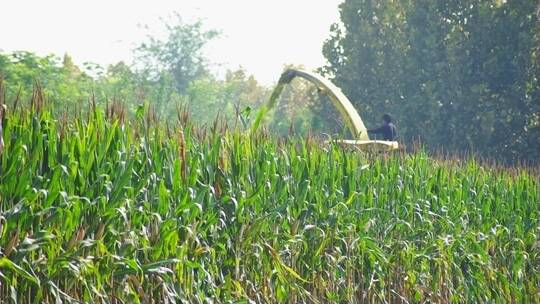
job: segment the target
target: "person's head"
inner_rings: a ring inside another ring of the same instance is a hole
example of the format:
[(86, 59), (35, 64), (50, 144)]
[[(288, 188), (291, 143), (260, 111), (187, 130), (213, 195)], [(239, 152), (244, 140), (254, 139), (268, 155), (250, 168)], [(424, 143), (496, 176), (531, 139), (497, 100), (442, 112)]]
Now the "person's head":
[(392, 118), (390, 114), (386, 113), (382, 116), (383, 121), (388, 124), (389, 123), (393, 122), (392, 121)]

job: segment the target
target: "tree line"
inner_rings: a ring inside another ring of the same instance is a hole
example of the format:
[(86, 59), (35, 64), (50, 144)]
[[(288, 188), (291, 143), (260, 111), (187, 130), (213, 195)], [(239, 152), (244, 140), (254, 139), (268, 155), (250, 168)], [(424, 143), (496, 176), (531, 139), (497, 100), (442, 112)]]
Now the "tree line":
[[(382, 113), (390, 112), (398, 125), (399, 140), (407, 147), (418, 141), (432, 151), (442, 150), (452, 153), (470, 152), (509, 163), (523, 162), (539, 162), (540, 154), (539, 18), (540, 10), (534, 1), (476, 0), (377, 1), (369, 0), (345, 0), (339, 7), (341, 20), (330, 28), (330, 36), (321, 48), (328, 63), (318, 71), (339, 86), (354, 104), (368, 127), (379, 124)], [(0, 74), (7, 88), (7, 100), (30, 98), (34, 82), (38, 80), (59, 113), (72, 113), (90, 100), (99, 103), (121, 103), (133, 114), (141, 104), (149, 104), (163, 120), (175, 119), (178, 105), (186, 105), (196, 123), (210, 125), (219, 114), (225, 120), (241, 113), (248, 123), (250, 113), (269, 98), (272, 87), (264, 87), (242, 69), (228, 72), (224, 79), (219, 79), (211, 73), (203, 53), (203, 46), (220, 35), (216, 30), (205, 30), (201, 22), (187, 23), (177, 14), (164, 22), (166, 36), (158, 39), (150, 35), (134, 49), (134, 63), (121, 62), (104, 67), (89, 62), (77, 67), (70, 56), (38, 56), (29, 52), (0, 53)], [(270, 113), (268, 127), (276, 134), (305, 133), (309, 131), (343, 135), (344, 124), (324, 95), (310, 84), (295, 79), (283, 92), (279, 107)]]
[(346, 0), (340, 6), (340, 22), (332, 25), (330, 38), (323, 45), (323, 52), (329, 63), (320, 70), (338, 85), (357, 107), (368, 124), (376, 124), (383, 113), (389, 112), (395, 117), (400, 133), (400, 140), (409, 145), (417, 139), (430, 149), (454, 152), (470, 152), (508, 162), (524, 161), (537, 162), (540, 157), (540, 127), (539, 43), (538, 1), (529, 0), (517, 1), (507, 0), (458, 0), (394, 1)]
[(28, 100), (36, 83), (44, 90), (47, 100), (54, 104), (55, 110), (60, 115), (86, 109), (89, 102), (105, 104), (120, 104), (132, 115), (141, 104), (147, 104), (164, 121), (177, 118), (177, 107), (187, 108), (192, 118), (200, 125), (210, 125), (219, 114), (223, 119), (238, 115), (238, 109), (254, 108), (264, 102), (269, 90), (258, 83), (256, 79), (241, 68), (227, 71), (225, 75), (219, 78), (209, 71), (209, 63), (203, 53), (204, 46), (220, 34), (214, 30), (205, 30), (201, 21), (185, 22), (180, 15), (174, 14), (171, 18), (163, 20), (165, 36), (159, 39), (149, 34), (146, 40), (139, 43), (133, 50), (134, 60), (128, 63), (122, 61), (105, 67), (92, 63), (76, 65), (67, 53), (62, 57), (55, 55), (39, 56), (29, 51), (17, 51), (9, 53), (0, 53), (0, 75), (6, 88), (6, 100)]

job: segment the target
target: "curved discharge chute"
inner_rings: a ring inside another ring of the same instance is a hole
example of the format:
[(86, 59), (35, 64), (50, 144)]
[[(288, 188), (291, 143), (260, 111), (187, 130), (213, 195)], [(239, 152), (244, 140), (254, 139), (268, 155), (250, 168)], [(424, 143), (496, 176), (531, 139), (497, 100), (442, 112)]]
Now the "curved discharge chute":
[(260, 110), (253, 125), (252, 132), (256, 131), (267, 112), (276, 105), (283, 90), (285, 85), (289, 84), (295, 77), (300, 77), (305, 79), (316, 85), (318, 89), (325, 93), (330, 99), (333, 104), (339, 111), (351, 133), (354, 139), (352, 140), (339, 140), (336, 142), (346, 145), (353, 145), (358, 147), (367, 148), (375, 151), (386, 150), (393, 150), (398, 149), (398, 143), (394, 141), (386, 141), (370, 140), (368, 134), (367, 130), (359, 114), (346, 96), (341, 91), (341, 90), (329, 81), (318, 74), (302, 70), (292, 69), (287, 69), (281, 76), (268, 102)]
[(341, 91), (341, 90), (329, 81), (318, 74), (306, 71), (294, 69), (287, 69), (281, 76), (276, 87), (267, 103), (261, 110), (255, 121), (253, 128), (253, 132), (257, 129), (261, 121), (269, 110), (276, 105), (280, 95), (283, 90), (285, 85), (290, 83), (295, 77), (300, 77), (305, 79), (316, 85), (318, 89), (325, 93), (330, 99), (333, 104), (338, 110), (343, 118), (353, 137), (358, 140), (369, 140), (367, 130), (357, 111), (345, 95)]

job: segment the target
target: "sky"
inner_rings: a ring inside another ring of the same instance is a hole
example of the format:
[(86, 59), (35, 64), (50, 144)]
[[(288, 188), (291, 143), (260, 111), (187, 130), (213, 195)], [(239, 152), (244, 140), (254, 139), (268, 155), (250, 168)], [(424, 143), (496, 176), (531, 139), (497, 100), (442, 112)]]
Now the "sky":
[(208, 44), (205, 53), (212, 64), (211, 69), (216, 75), (222, 75), (226, 69), (244, 68), (249, 74), (253, 74), (259, 82), (268, 85), (276, 82), (285, 64), (303, 65), (309, 69), (320, 67), (326, 63), (321, 51), (323, 43), (329, 36), (330, 25), (339, 20), (338, 4), (343, 0), (259, 0), (154, 0), (150, 1), (132, 0), (94, 0), (90, 1), (70, 0), (5, 0), (0, 2), (0, 50), (7, 52), (18, 50), (32, 51), (40, 55), (52, 54), (61, 55), (69, 53), (76, 63), (93, 62), (105, 66), (122, 60), (128, 62), (132, 61), (132, 50), (149, 32), (139, 25), (147, 25), (156, 35), (163, 32), (160, 18), (166, 18), (176, 11), (188, 22), (200, 18), (208, 29), (215, 29), (221, 32), (220, 38)]

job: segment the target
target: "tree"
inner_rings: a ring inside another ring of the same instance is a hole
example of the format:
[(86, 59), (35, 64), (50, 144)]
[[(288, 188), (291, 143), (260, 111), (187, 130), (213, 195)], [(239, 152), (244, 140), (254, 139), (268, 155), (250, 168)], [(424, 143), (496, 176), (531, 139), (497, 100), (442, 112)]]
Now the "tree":
[(30, 52), (22, 51), (18, 51), (10, 54), (0, 54), (0, 74), (4, 75), (8, 99), (15, 99), (17, 95), (20, 100), (25, 100), (31, 96), (35, 82), (39, 82), (44, 91), (48, 101), (57, 105), (56, 109), (62, 111), (78, 102), (85, 100), (90, 96), (92, 84), (92, 78), (83, 73), (72, 61), (68, 54), (65, 55), (63, 60), (53, 55), (49, 55), (41, 57)]
[(540, 158), (538, 117), (540, 102), (538, 78), (539, 69), (536, 48), (538, 44), (538, 20), (535, 1), (464, 0), (392, 1), (346, 0), (340, 6), (341, 24), (332, 25), (330, 38), (324, 43), (323, 52), (329, 63), (321, 70), (341, 87), (363, 114), (369, 126), (385, 112), (392, 112), (397, 119), (402, 138), (407, 144), (417, 137), (432, 150), (442, 149), (455, 152), (473, 151), (487, 157), (493, 157), (510, 162), (519, 160), (536, 161)]
[(142, 70), (155, 79), (170, 77), (174, 80), (174, 85), (177, 91), (183, 93), (192, 81), (207, 74), (207, 61), (203, 54), (203, 47), (212, 39), (216, 38), (218, 34), (215, 30), (204, 30), (202, 22), (199, 20), (193, 23), (185, 23), (179, 14), (175, 13), (173, 19), (173, 23), (163, 21), (167, 34), (166, 38), (162, 39), (149, 35), (147, 41), (141, 44), (134, 50), (138, 61), (136, 65), (143, 68)]
[(241, 68), (233, 71), (227, 71), (224, 80), (218, 80), (210, 76), (198, 79), (192, 82), (187, 91), (186, 97), (189, 108), (193, 118), (200, 124), (212, 124), (217, 117), (230, 121), (237, 119), (235, 116), (237, 110), (242, 110), (246, 108), (254, 108), (266, 101), (269, 93), (267, 89), (259, 84), (252, 75), (247, 75), (245, 71)]
[(65, 53), (63, 57), (62, 64), (62, 68), (63, 68), (66, 75), (68, 77), (71, 79), (76, 79), (82, 76), (83, 74), (79, 67), (75, 65), (71, 56), (66, 53)]

